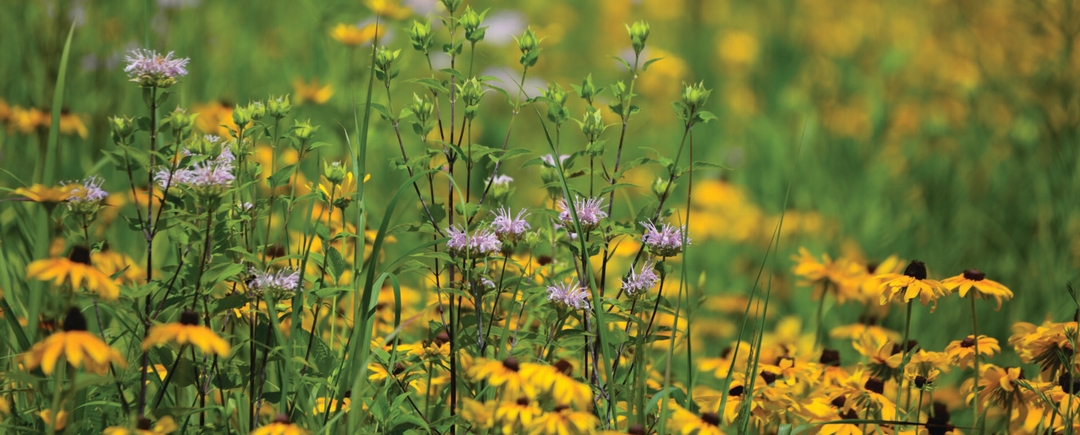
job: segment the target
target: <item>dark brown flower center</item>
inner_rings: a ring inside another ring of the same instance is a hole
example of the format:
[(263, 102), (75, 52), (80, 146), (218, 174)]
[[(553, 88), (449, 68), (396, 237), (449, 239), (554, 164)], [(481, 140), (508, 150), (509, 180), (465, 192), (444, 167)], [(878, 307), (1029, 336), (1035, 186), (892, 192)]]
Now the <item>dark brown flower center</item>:
[(78, 308), (72, 307), (67, 311), (65, 319), (63, 323), (63, 331), (87, 331), (87, 321), (81, 312)]
[(829, 349), (824, 349), (819, 359), (819, 363), (828, 366), (840, 366), (840, 354), (837, 350)]
[(720, 419), (718, 414), (714, 412), (706, 412), (701, 414), (701, 419), (702, 421), (715, 427), (718, 427), (720, 423)]
[(528, 406), (530, 402), (528, 398), (526, 397), (522, 397), (518, 399), (517, 398), (516, 404), (523, 407)]
[(850, 409), (839, 416), (842, 417), (840, 418), (847, 420), (854, 420), (859, 419), (858, 415), (854, 409)]
[(961, 347), (968, 348), (973, 347), (975, 343), (975, 341), (972, 336), (971, 338), (970, 336), (962, 340), (960, 344)]
[(639, 424), (634, 424), (629, 427), (627, 431), (628, 435), (647, 435), (643, 426)]
[(985, 274), (977, 269), (968, 269), (963, 272), (964, 279), (975, 281), (980, 281), (985, 279)]
[(286, 424), (290, 424), (290, 421), (288, 415), (284, 414), (279, 414), (274, 418), (273, 422), (276, 423)]
[(1074, 378), (1068, 373), (1064, 373), (1059, 377), (1058, 382), (1064, 392), (1070, 394), (1075, 394), (1080, 393), (1080, 378)]
[(537, 261), (540, 266), (545, 266), (549, 264), (553, 261), (552, 257), (546, 255), (542, 255), (538, 257)]
[(834, 399), (831, 402), (832, 405), (838, 408), (841, 408), (845, 406), (846, 402), (846, 398), (843, 396), (839, 396)]
[(778, 376), (775, 374), (770, 372), (764, 371), (763, 371), (759, 373), (762, 378), (766, 383), (766, 384), (771, 385), (774, 383)]
[(152, 429), (152, 422), (148, 419), (144, 417), (140, 417), (137, 422), (136, 429), (148, 431)]
[(877, 378), (872, 377), (864, 384), (864, 388), (869, 391), (879, 394), (883, 394), (884, 390), (884, 382)]
[(556, 412), (557, 413), (570, 408), (568, 405), (562, 404), (563, 405), (558, 405), (554, 408), (554, 412)]
[(439, 333), (435, 338), (435, 344), (441, 347), (442, 344), (448, 343), (450, 342), (450, 338), (449, 334), (444, 331), (444, 332)]
[(89, 249), (83, 246), (75, 246), (72, 250), (69, 255), (69, 260), (73, 262), (87, 265), (91, 265), (91, 253)]
[(928, 379), (924, 376), (918, 375), (920, 376), (916, 376), (914, 380), (914, 384), (917, 388), (921, 389), (925, 387), (928, 381)]
[(918, 280), (923, 280), (927, 279), (927, 272), (925, 264), (921, 261), (917, 260), (913, 260), (904, 270), (904, 275), (910, 277), (914, 278)]
[(395, 375), (399, 375), (404, 372), (405, 372), (406, 368), (404, 364), (400, 362), (398, 362), (394, 365), (393, 374)]
[(730, 389), (728, 393), (729, 393), (729, 396), (736, 397), (740, 397), (744, 394), (745, 387), (740, 385), (741, 386), (736, 386)]
[(564, 359), (560, 359), (559, 361), (555, 363), (554, 368), (560, 372), (567, 376), (571, 375), (573, 369), (572, 364), (568, 361)]
[(515, 372), (519, 371), (520, 367), (519, 363), (516, 358), (512, 357), (507, 357), (501, 364), (507, 369)]
[(181, 313), (179, 320), (180, 324), (191, 326), (195, 326), (200, 324), (200, 319), (198, 315), (195, 311), (188, 309)]

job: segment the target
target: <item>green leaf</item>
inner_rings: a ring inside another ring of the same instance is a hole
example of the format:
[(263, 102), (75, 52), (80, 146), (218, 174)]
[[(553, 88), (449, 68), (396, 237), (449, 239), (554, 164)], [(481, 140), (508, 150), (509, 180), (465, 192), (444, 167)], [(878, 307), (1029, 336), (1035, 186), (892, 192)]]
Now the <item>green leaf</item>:
[(328, 252), (327, 259), (327, 269), (330, 275), (333, 279), (335, 283), (338, 281), (348, 266), (344, 258), (336, 248), (331, 246)]
[(292, 176), (296, 170), (296, 165), (294, 164), (283, 167), (266, 179), (271, 188), (275, 188), (284, 185)]
[(47, 149), (45, 158), (43, 171), (35, 171), (36, 175), (41, 174), (41, 183), (50, 187), (55, 181), (56, 159), (59, 154), (59, 134), (60, 118), (66, 83), (66, 76), (72, 40), (77, 20), (74, 20), (71, 25), (63, 48), (57, 75), (57, 80), (53, 92), (50, 127), (47, 140)]
[(651, 59), (645, 62), (641, 68), (641, 72), (645, 72), (651, 64), (663, 59), (663, 57), (659, 58), (657, 58)]

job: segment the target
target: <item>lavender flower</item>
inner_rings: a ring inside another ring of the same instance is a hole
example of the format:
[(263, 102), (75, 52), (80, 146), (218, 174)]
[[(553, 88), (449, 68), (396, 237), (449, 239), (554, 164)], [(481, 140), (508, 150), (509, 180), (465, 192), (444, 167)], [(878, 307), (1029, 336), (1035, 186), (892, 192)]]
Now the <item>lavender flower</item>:
[(655, 271), (655, 264), (647, 261), (642, 266), (639, 273), (631, 269), (626, 279), (620, 280), (623, 291), (630, 297), (634, 297), (652, 288), (658, 283), (659, 279)]
[(251, 291), (258, 293), (269, 291), (273, 292), (280, 297), (290, 297), (301, 289), (300, 280), (300, 273), (287, 268), (275, 272), (250, 269), (251, 278), (247, 285)]
[(495, 175), (488, 181), (492, 186), (497, 188), (502, 187), (508, 187), (514, 180), (513, 178), (507, 175)]
[(510, 209), (501, 207), (497, 211), (493, 212), (496, 215), (492, 222), (491, 227), (499, 239), (504, 242), (515, 242), (520, 240), (526, 231), (531, 228), (530, 224), (524, 219), (528, 214), (526, 209), (520, 210), (516, 217), (512, 216)]
[[(541, 157), (542, 161), (548, 166), (553, 168), (556, 167), (554, 154), (549, 154)], [(559, 155), (559, 163), (562, 164), (571, 156), (568, 155)]]
[(235, 178), (231, 172), (233, 162), (235, 158), (228, 149), (224, 149), (217, 158), (205, 160), (193, 164), (187, 168), (178, 169), (171, 177), (171, 184), (169, 171), (165, 169), (159, 170), (155, 178), (158, 184), (164, 189), (170, 185), (180, 185), (185, 186), (204, 196), (219, 196), (231, 185)]
[[(603, 198), (598, 196), (597, 198), (578, 198), (574, 200), (574, 209), (581, 226), (582, 231), (588, 232), (599, 226), (600, 221), (609, 215), (601, 209)], [(573, 216), (565, 200), (566, 199), (559, 199), (558, 206), (560, 210), (559, 219), (568, 230), (574, 228)]]
[(586, 309), (590, 307), (588, 300), (588, 293), (586, 289), (574, 283), (555, 283), (547, 288), (548, 300), (563, 308)]
[(152, 50), (146, 49), (135, 49), (130, 51), (125, 58), (127, 65), (124, 70), (128, 74), (132, 81), (137, 83), (142, 87), (168, 88), (175, 84), (178, 78), (188, 74), (186, 67), (190, 58), (174, 58), (174, 53), (170, 52), (164, 56)]
[(466, 256), (470, 258), (476, 258), (485, 257), (497, 253), (501, 250), (502, 246), (501, 242), (494, 232), (489, 229), (481, 229), (475, 230), (473, 234), (469, 235), (466, 229), (460, 225), (456, 225), (447, 229), (449, 239), (446, 243), (447, 248), (451, 255), (458, 256)]
[(99, 176), (95, 175), (86, 178), (83, 180), (64, 185), (69, 185), (74, 186), (66, 200), (69, 209), (78, 213), (90, 214), (97, 211), (102, 201), (108, 197), (108, 193), (100, 187), (104, 180)]
[[(652, 222), (640, 222), (645, 228), (645, 232), (642, 236), (641, 240), (649, 249), (653, 254), (663, 257), (667, 257), (677, 255), (683, 251), (683, 235), (682, 228), (667, 224), (663, 224), (659, 229)], [(687, 238), (687, 244), (689, 244), (689, 238)]]

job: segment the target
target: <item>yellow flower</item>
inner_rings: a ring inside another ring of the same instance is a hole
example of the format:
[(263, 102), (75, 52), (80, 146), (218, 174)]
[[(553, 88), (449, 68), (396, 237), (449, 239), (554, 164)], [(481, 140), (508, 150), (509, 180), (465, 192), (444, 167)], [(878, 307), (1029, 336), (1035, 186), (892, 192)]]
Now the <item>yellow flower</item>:
[(827, 289), (834, 291), (838, 303), (842, 304), (851, 299), (858, 300), (863, 299), (858, 284), (866, 273), (865, 267), (855, 262), (845, 258), (840, 258), (834, 261), (828, 254), (822, 255), (822, 261), (818, 261), (807, 249), (800, 247), (799, 254), (791, 257), (796, 263), (792, 270), (794, 274), (806, 280), (798, 283), (802, 285), (813, 286), (814, 290), (812, 298), (816, 300), (821, 297)]
[(162, 325), (155, 325), (149, 332), (142, 345), (142, 350), (146, 351), (152, 347), (172, 342), (181, 345), (189, 344), (197, 347), (205, 354), (211, 354), (226, 357), (230, 354), (231, 350), (229, 343), (220, 337), (209, 328), (201, 325), (198, 314), (190, 310), (186, 310), (181, 314), (179, 322)]
[(550, 395), (556, 403), (573, 405), (577, 410), (588, 410), (592, 401), (592, 391), (590, 386), (576, 380), (570, 376), (573, 369), (572, 364), (566, 360), (560, 360), (553, 366), (535, 363), (527, 363), (521, 364), (521, 374), (536, 390)]
[[(54, 429), (58, 431), (65, 428), (68, 414), (65, 410), (59, 410)], [(51, 409), (46, 409), (37, 413), (39, 416), (47, 426), (53, 426), (53, 421)]]
[(500, 388), (504, 399), (514, 400), (520, 398), (535, 398), (535, 389), (521, 373), (521, 366), (517, 359), (511, 356), (501, 361), (478, 358), (475, 365), (469, 368), (468, 374), (475, 381), (485, 380), (493, 387)]
[(119, 351), (109, 346), (99, 338), (86, 331), (86, 320), (77, 308), (70, 308), (63, 324), (64, 330), (51, 335), (41, 342), (34, 345), (21, 357), (25, 370), (30, 371), (40, 367), (44, 374), (51, 375), (55, 369), (59, 359), (62, 355), (71, 366), (77, 368), (84, 367), (87, 372), (98, 374), (105, 374), (109, 368), (109, 363), (115, 363), (121, 366), (126, 366), (126, 361)]
[(13, 193), (17, 195), (21, 195), (34, 202), (43, 203), (58, 203), (66, 201), (71, 195), (71, 191), (78, 186), (71, 184), (60, 186), (50, 187), (38, 184), (28, 187), (15, 189)]
[(177, 431), (178, 427), (172, 417), (168, 416), (164, 416), (155, 423), (152, 423), (149, 419), (143, 418), (139, 418), (134, 430), (127, 427), (119, 426), (108, 427), (102, 433), (102, 435), (160, 435), (172, 433)]
[[(949, 359), (950, 363), (958, 366), (963, 370), (974, 361), (975, 355), (975, 341), (974, 336), (970, 335), (961, 341), (953, 341), (946, 347), (945, 352)], [(978, 341), (978, 350), (980, 355), (985, 355), (991, 358), (997, 352), (1001, 351), (998, 341), (994, 338), (980, 335)]]
[(526, 428), (531, 427), (534, 421), (542, 412), (535, 403), (531, 402), (528, 398), (522, 397), (514, 401), (500, 403), (495, 409), (494, 416), (494, 421), (503, 435), (513, 435), (520, 434)]
[(368, 8), (377, 15), (387, 18), (398, 20), (406, 18), (413, 12), (407, 7), (400, 6), (396, 0), (367, 0), (365, 3)]
[(104, 250), (91, 254), (91, 261), (101, 272), (107, 276), (112, 276), (117, 275), (117, 279), (125, 283), (137, 283), (142, 282), (145, 278), (145, 272), (133, 259), (128, 256), (112, 250)]
[[(978, 400), (984, 405), (984, 409), (991, 406), (1003, 409), (1011, 406), (1015, 408), (1025, 407), (1025, 403), (1035, 401), (1034, 393), (1021, 387), (1018, 381), (1023, 380), (1022, 370), (1018, 367), (1002, 368), (990, 363), (981, 366), (977, 392)], [(967, 400), (970, 401), (974, 398), (976, 393), (972, 391), (973, 380), (969, 379), (963, 383), (962, 390), (967, 392)]]
[(306, 435), (310, 433), (306, 430), (290, 423), (287, 416), (283, 415), (279, 415), (273, 422), (267, 425), (263, 426), (251, 431), (249, 435)]
[(44, 281), (53, 281), (54, 285), (70, 284), (73, 289), (82, 288), (97, 295), (106, 300), (117, 300), (120, 292), (118, 283), (101, 271), (91, 265), (91, 255), (89, 250), (84, 247), (76, 246), (69, 255), (69, 258), (54, 258), (34, 261), (27, 266), (26, 278)]
[(532, 422), (528, 430), (530, 435), (594, 435), (599, 422), (598, 418), (591, 413), (571, 410), (568, 405), (559, 405), (551, 412), (542, 414)]
[(942, 283), (949, 291), (958, 291), (960, 298), (964, 298), (968, 292), (974, 290), (973, 295), (985, 299), (992, 298), (996, 299), (998, 311), (1001, 307), (1002, 301), (1011, 299), (1013, 296), (1013, 292), (1003, 285), (993, 280), (986, 279), (984, 273), (976, 269), (969, 269), (959, 275), (945, 279)]
[(376, 26), (374, 23), (363, 26), (363, 27), (341, 23), (335, 26), (331, 32), (331, 37), (339, 42), (349, 46), (358, 46), (369, 42), (378, 37), (382, 37), (385, 32), (385, 25), (378, 26), (378, 33), (376, 33)]
[(486, 430), (492, 428), (494, 424), (494, 410), (492, 406), (494, 402), (483, 403), (467, 398), (463, 398), (461, 403), (461, 415), (466, 421), (470, 423), (472, 429)]
[(319, 415), (325, 413), (329, 404), (330, 412), (335, 412), (340, 408), (344, 412), (348, 413), (351, 408), (351, 400), (349, 397), (345, 397), (340, 403), (336, 399), (320, 397), (321, 398), (316, 399), (316, 404), (312, 411), (313, 415)]
[(35, 108), (25, 109), (19, 106), (14, 106), (11, 110), (10, 114), (8, 118), (9, 129), (25, 134), (33, 133), (39, 127), (47, 127), (50, 121), (48, 114)]
[(881, 287), (880, 305), (884, 305), (893, 300), (899, 295), (903, 297), (903, 302), (908, 303), (917, 297), (924, 306), (933, 301), (932, 313), (936, 308), (936, 300), (949, 292), (942, 283), (927, 278), (927, 271), (924, 263), (914, 259), (907, 267), (902, 274), (887, 274), (880, 277), (882, 282)]
[(10, 105), (5, 101), (7, 100), (0, 99), (0, 121), (6, 121), (11, 115), (12, 111)]
[(88, 137), (88, 130), (81, 116), (62, 109), (60, 117), (60, 123), (59, 128), (61, 133), (67, 135), (77, 135), (84, 139)]
[[(236, 129), (236, 125), (232, 117), (233, 109), (231, 105), (220, 101), (216, 101), (192, 107), (191, 112), (199, 115), (195, 121), (195, 128), (201, 132), (207, 134), (212, 134), (223, 137), (230, 137), (230, 129)], [(143, 197), (145, 200), (145, 191)]]
[(333, 87), (329, 84), (322, 86), (318, 78), (313, 78), (310, 83), (306, 83), (302, 78), (297, 77), (292, 81), (295, 95), (294, 100), (297, 104), (310, 101), (316, 104), (323, 104), (329, 100), (333, 95), (334, 91)]
[(720, 417), (715, 412), (705, 412), (699, 415), (683, 408), (671, 401), (668, 406), (672, 411), (669, 418), (668, 428), (676, 430), (683, 435), (724, 435), (719, 427), (720, 421)]

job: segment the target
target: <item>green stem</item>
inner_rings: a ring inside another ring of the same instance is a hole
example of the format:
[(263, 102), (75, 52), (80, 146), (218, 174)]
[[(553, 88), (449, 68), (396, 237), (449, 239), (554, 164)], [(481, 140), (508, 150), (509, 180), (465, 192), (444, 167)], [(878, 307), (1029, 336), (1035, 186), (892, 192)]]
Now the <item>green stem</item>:
[[(977, 332), (978, 328), (975, 300), (975, 294), (973, 290), (969, 295), (972, 318), (972, 326), (974, 346), (974, 362), (973, 385), (973, 389), (977, 390), (979, 376), (980, 364), (979, 360), (980, 356), (979, 351), (979, 337)], [(975, 406), (972, 425), (973, 431), (976, 434), (980, 433), (979, 427), (980, 413), (980, 402), (976, 391), (974, 406)]]
[[(907, 304), (903, 341), (901, 344), (902, 357), (900, 365), (898, 368), (899, 372), (896, 378), (898, 382), (895, 405), (895, 409), (899, 409), (901, 396), (903, 390), (901, 386), (903, 382), (903, 375), (909, 356), (908, 348), (911, 318), (913, 305), (910, 301)], [(894, 419), (899, 420), (901, 416), (897, 415), (894, 415)]]

